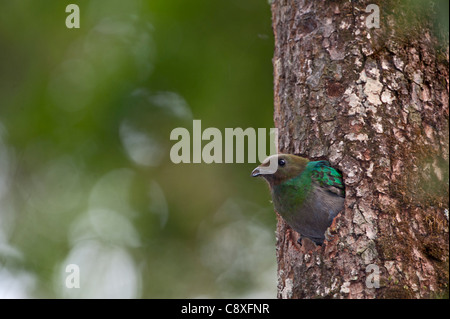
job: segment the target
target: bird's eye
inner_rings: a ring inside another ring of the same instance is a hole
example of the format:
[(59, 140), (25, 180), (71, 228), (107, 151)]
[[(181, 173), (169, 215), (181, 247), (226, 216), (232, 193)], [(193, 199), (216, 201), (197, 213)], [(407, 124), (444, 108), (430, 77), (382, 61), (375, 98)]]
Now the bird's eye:
[(287, 162), (283, 159), (279, 159), (278, 162), (279, 166), (284, 166), (286, 163)]

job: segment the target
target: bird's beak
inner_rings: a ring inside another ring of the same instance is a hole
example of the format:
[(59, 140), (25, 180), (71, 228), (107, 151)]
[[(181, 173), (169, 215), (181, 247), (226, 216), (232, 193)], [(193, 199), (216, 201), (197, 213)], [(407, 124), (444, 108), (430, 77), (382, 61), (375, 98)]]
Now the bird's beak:
[(261, 168), (257, 167), (252, 171), (251, 176), (253, 177), (257, 177), (261, 175), (260, 170), (260, 169)]

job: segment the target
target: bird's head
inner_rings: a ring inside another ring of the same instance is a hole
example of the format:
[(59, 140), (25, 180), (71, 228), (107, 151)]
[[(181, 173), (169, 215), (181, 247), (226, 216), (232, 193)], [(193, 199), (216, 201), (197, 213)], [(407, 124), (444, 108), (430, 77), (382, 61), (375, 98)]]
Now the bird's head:
[[(251, 175), (254, 177), (258, 177), (259, 176), (264, 177), (271, 187), (281, 184), (285, 181), (295, 177), (301, 174), (305, 168), (309, 161), (308, 159), (298, 156), (290, 154), (276, 154), (269, 157), (265, 160), (257, 167), (253, 170)], [(276, 163), (275, 169), (273, 169), (273, 163)]]

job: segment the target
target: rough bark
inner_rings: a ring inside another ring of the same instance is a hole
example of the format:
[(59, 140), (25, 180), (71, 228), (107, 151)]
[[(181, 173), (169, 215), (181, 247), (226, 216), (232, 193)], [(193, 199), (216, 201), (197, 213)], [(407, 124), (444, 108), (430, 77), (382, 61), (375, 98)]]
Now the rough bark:
[[(292, 153), (314, 159), (326, 159), (343, 173), (346, 190), (345, 207), (328, 230), (328, 239), (323, 246), (298, 245), (296, 233), (278, 216), (277, 231), (278, 298), (420, 298), (448, 296), (449, 242), (448, 238), (449, 118), (448, 44), (442, 45), (432, 31), (432, 6), (427, 6), (428, 12), (417, 13), (402, 1), (346, 1), (276, 0), (272, 3), (273, 27), (275, 36), (274, 75), (274, 122), (279, 131), (279, 151), (285, 153)], [(373, 2), (380, 7), (380, 28), (367, 29), (365, 8)], [(368, 265), (375, 265), (380, 271), (380, 288), (370, 288), (366, 283), (369, 274), (374, 274)]]

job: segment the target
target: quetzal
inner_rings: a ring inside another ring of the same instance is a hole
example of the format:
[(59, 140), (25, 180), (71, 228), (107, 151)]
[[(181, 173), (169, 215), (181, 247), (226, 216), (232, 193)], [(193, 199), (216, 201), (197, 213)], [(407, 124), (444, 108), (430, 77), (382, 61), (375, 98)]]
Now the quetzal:
[[(252, 171), (252, 177), (263, 176), (269, 185), (275, 210), (280, 214), (290, 227), (299, 233), (303, 237), (307, 237), (321, 246), (325, 238), (325, 231), (331, 224), (334, 218), (344, 208), (344, 186), (341, 173), (331, 167), (328, 161), (310, 161), (305, 158), (289, 154), (277, 154), (269, 157), (259, 166)], [(270, 161), (277, 161), (276, 171), (269, 169)]]

